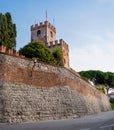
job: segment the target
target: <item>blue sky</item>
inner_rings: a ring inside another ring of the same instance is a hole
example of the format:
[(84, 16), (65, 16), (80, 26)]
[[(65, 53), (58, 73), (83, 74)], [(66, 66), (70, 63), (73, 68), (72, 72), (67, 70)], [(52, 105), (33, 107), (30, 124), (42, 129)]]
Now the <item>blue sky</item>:
[(17, 26), (17, 50), (21, 47), (22, 47), (29, 42), (30, 42), (30, 26), (33, 24), (38, 23), (42, 21), (45, 21), (45, 13), (47, 9), (48, 17), (48, 21), (52, 23), (53, 25), (53, 19), (55, 20), (54, 25), (56, 26), (57, 32), (57, 39), (63, 38), (69, 45), (70, 52), (70, 63), (71, 67), (75, 69), (76, 71), (87, 70), (91, 70), (89, 69), (95, 70), (110, 71), (114, 72), (114, 59), (113, 61), (114, 53), (114, 0), (17, 0), (19, 1), (13, 0), (0, 0), (0, 12), (4, 14), (4, 13), (9, 12), (11, 13), (13, 20), (14, 24), (15, 22)]

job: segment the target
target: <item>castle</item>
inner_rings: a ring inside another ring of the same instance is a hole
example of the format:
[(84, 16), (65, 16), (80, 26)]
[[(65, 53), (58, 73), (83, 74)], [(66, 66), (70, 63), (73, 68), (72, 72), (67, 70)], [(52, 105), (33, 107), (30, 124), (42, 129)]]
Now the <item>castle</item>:
[(39, 42), (43, 42), (47, 48), (50, 48), (48, 49), (52, 50), (56, 47), (59, 47), (63, 54), (63, 60), (62, 60), (64, 67), (69, 68), (69, 48), (67, 43), (62, 39), (58, 40), (60, 41), (56, 40), (56, 28), (51, 24), (47, 21), (44, 21), (44, 23), (42, 22), (38, 25), (39, 24), (32, 25), (31, 28), (31, 42), (37, 42), (35, 41)]
[(64, 60), (63, 61), (65, 67), (61, 67), (49, 65), (39, 61), (35, 62), (31, 59), (26, 58), (17, 52), (13, 50), (7, 49), (6, 46), (0, 46), (0, 68), (1, 66), (0, 73), (0, 123), (13, 123), (30, 122), (34, 122), (46, 120), (54, 120), (67, 119), (78, 118), (85, 115), (95, 114), (95, 113), (112, 110), (111, 109), (108, 97), (102, 93), (101, 93), (94, 87), (93, 87), (82, 79), (81, 79), (79, 75), (69, 67), (69, 60), (68, 56), (69, 56), (68, 46), (63, 40), (55, 41), (56, 37), (56, 32), (55, 28), (46, 21), (45, 23), (39, 25), (31, 26), (31, 41), (41, 41), (45, 43), (46, 47), (53, 49), (57, 46), (63, 51)]

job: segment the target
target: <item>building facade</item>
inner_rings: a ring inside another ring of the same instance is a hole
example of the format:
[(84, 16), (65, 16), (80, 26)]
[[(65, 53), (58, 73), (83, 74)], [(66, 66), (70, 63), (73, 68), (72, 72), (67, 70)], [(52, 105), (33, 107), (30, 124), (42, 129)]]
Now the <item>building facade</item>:
[(31, 42), (43, 42), (47, 48), (49, 48), (51, 50), (55, 49), (55, 47), (59, 47), (63, 54), (63, 62), (62, 60), (64, 67), (69, 68), (69, 48), (67, 43), (62, 39), (58, 40), (60, 41), (56, 40), (56, 28), (51, 24), (47, 21), (44, 22), (39, 23), (41, 24), (36, 24), (31, 26)]

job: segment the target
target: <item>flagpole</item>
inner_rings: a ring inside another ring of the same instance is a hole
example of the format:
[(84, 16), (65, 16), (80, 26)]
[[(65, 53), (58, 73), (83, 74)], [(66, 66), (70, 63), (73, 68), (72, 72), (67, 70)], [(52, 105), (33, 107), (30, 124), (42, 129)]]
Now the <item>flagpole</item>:
[(46, 22), (47, 20), (47, 9), (46, 11)]

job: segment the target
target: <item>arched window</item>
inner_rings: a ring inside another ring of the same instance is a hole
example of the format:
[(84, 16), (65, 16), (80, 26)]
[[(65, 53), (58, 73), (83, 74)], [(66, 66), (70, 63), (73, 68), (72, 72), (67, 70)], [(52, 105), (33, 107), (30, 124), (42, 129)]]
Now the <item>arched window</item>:
[(38, 30), (37, 32), (37, 36), (40, 36), (41, 34), (41, 30)]
[(53, 34), (51, 30), (50, 33), (51, 37), (53, 37)]

